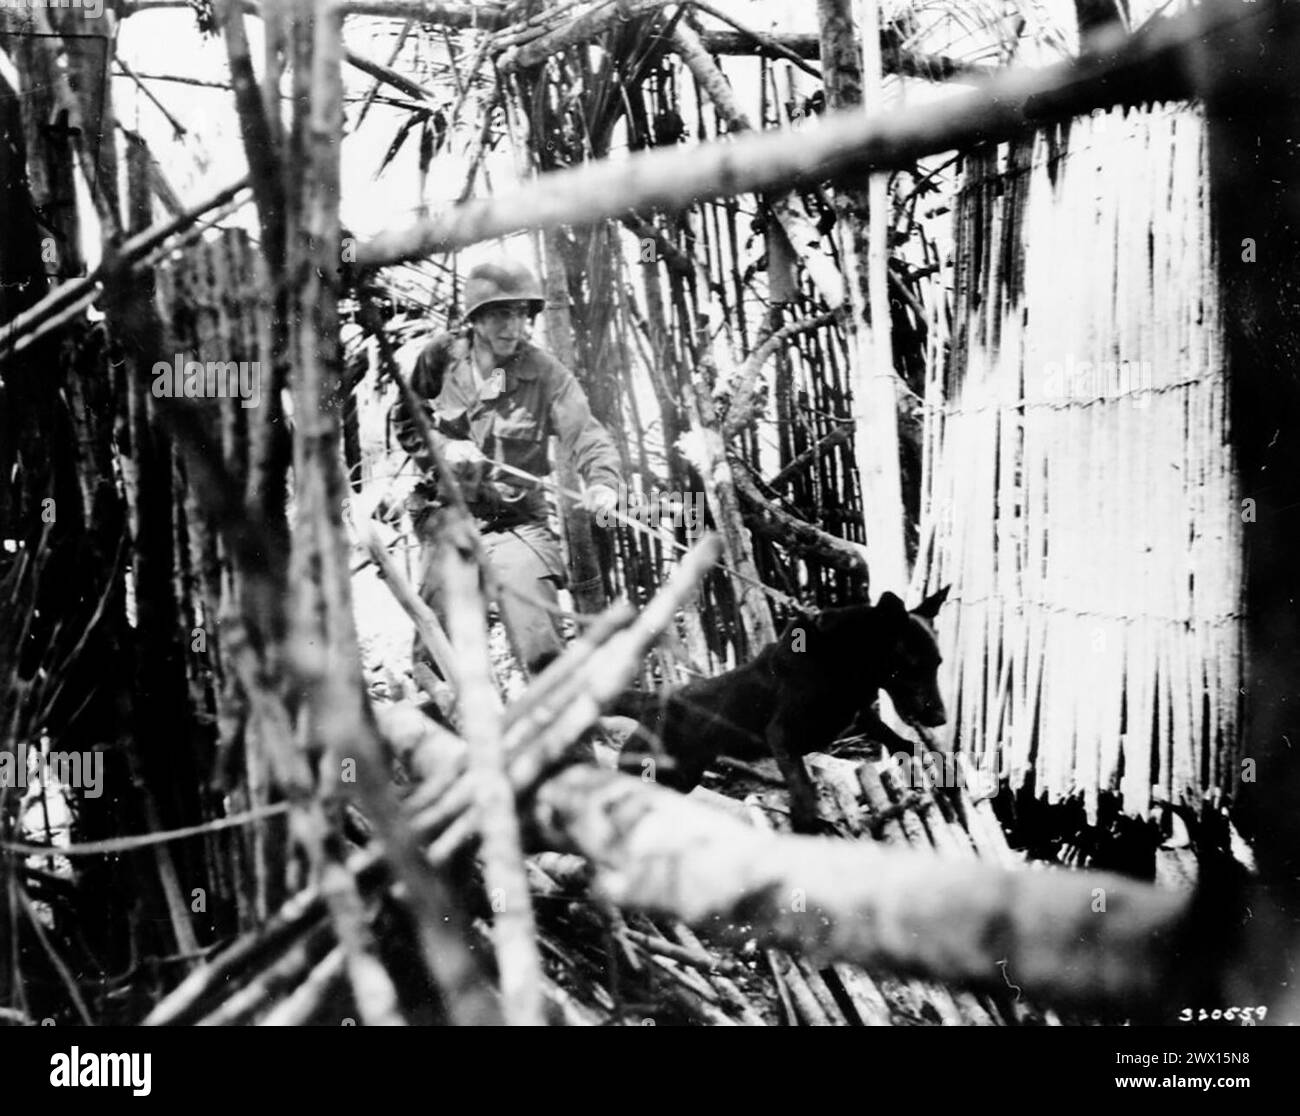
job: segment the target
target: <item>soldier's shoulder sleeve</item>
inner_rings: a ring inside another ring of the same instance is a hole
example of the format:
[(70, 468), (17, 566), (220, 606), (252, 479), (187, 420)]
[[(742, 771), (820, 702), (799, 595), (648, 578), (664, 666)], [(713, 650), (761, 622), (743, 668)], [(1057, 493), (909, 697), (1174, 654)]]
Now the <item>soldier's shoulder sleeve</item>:
[(573, 372), (552, 355), (543, 352), (538, 374), (544, 378), (545, 395), (549, 401), (549, 420), (552, 431), (572, 458), (579, 472), (588, 485), (601, 483), (615, 489), (620, 482), (621, 464), (618, 451), (608, 431), (592, 414), (585, 392)]
[[(435, 337), (419, 352), (409, 376), (409, 383), (416, 397), (428, 405), (439, 394), (450, 357), (450, 352), (455, 339), (452, 334), (444, 333)], [(389, 411), (393, 431), (400, 445), (413, 456), (418, 466), (424, 469), (430, 468), (432, 464), (418, 423), (408, 412), (404, 399), (400, 393)], [(430, 409), (428, 416), (433, 424), (435, 436), (441, 436), (440, 424)]]
[(446, 370), (450, 362), (453, 348), (456, 338), (452, 333), (443, 333), (436, 336), (419, 352), (411, 376), (411, 385), (416, 394), (424, 398), (433, 398), (439, 393)]

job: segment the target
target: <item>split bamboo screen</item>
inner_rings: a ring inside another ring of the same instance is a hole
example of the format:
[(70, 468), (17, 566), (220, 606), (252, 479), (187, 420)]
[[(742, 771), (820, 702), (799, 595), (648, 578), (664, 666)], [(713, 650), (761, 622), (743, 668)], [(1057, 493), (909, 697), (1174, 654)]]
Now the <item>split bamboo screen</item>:
[(951, 727), (971, 759), (998, 767), (1017, 789), (1029, 779), (1051, 799), (1082, 793), (1091, 814), (1102, 791), (1121, 793), (1126, 812), (1144, 813), (1154, 800), (1181, 802), (1235, 786), (1242, 675), (1242, 506), (1229, 445), (1224, 346), (1209, 213), (1206, 131), (1200, 109), (1179, 105), (1102, 113), (966, 159), (956, 219), (951, 331), (936, 314), (929, 374), (921, 534), (929, 586), (953, 583), (953, 597), (940, 619)]

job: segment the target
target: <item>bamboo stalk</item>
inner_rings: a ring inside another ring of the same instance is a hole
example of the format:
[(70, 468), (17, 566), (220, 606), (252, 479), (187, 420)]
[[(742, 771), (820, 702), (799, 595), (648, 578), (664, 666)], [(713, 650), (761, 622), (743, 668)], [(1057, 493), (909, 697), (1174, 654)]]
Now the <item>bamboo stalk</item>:
[(809, 985), (795, 958), (781, 951), (773, 950), (768, 952), (768, 960), (776, 980), (788, 991), (796, 1017), (804, 1026), (832, 1026), (832, 1022), (818, 998)]
[[(334, 862), (326, 864), (321, 877), (321, 887), (344, 958), (344, 964), (354, 1000), (362, 1020), (367, 1026), (400, 1026), (405, 1024), (398, 1001), (397, 991), (377, 954), (377, 944), (367, 918), (357, 882), (345, 865)], [(302, 1010), (308, 1010), (305, 1002)]]
[[(728, 135), (753, 131), (753, 125), (742, 109), (729, 83), (708, 55), (695, 31), (679, 21), (673, 26), (671, 37), (673, 48), (693, 75), (699, 93), (715, 107), (718, 117), (727, 124)], [(802, 262), (830, 305), (837, 306), (842, 298), (840, 278), (825, 265), (824, 258), (809, 249), (821, 243), (821, 237), (788, 194), (770, 193), (762, 199), (779, 227), (769, 230), (769, 236), (782, 236), (788, 248)]]
[[(883, 825), (878, 826), (877, 840), (896, 849), (909, 845), (909, 836), (901, 819), (907, 810), (896, 810), (882, 781), (883, 769), (864, 763), (858, 770), (858, 777), (864, 793), (865, 802), (870, 810), (886, 818)], [(951, 992), (946, 988), (931, 982), (925, 982), (915, 990), (914, 995), (932, 1008), (946, 1025), (961, 1025), (965, 1022)]]
[[(104, 260), (86, 276), (69, 280), (52, 291), (38, 302), (6, 323), (0, 331), (0, 357), (6, 356), (21, 338), (45, 320), (79, 302), (86, 306), (93, 297), (95, 286), (108, 276), (112, 269), (110, 261)], [(230, 201), (249, 184), (243, 179), (175, 217), (160, 223), (125, 240), (118, 250), (117, 259), (124, 262), (136, 262), (177, 232), (187, 228), (206, 213)]]
[(30, 922), (33, 933), (50, 962), (83, 1024), (89, 1028), (94, 1024), (71, 971), (50, 940), (43, 925), (41, 917), (24, 887), (20, 886), (12, 878), (8, 888), (9, 894), (15, 898)]
[[(972, 861), (978, 860), (978, 854), (967, 833), (953, 818), (944, 790), (935, 783), (926, 769), (921, 766), (918, 779), (921, 789), (933, 801), (933, 807), (922, 816), (932, 843), (945, 855)], [(993, 1025), (1004, 1025), (1011, 1021), (1026, 1022), (1029, 1014), (1016, 999), (1008, 1004), (1005, 996), (973, 1000), (979, 1018), (987, 1018)]]
[(291, 987), (319, 961), (331, 938), (328, 921), (322, 919), (299, 940), (293, 943), (275, 962), (233, 993), (225, 990), (225, 998), (213, 1011), (195, 1022), (196, 1026), (232, 1026), (257, 1011), (282, 990)]
[(461, 669), (458, 688), (469, 761), (468, 777), (474, 782), (478, 826), (482, 835), (485, 880), (495, 913), (493, 928), (505, 1021), (511, 1025), (537, 1026), (543, 1022), (541, 971), (535, 938), (535, 925), (522, 858), (519, 829), (506, 763), (501, 700), (492, 678), (485, 605), (480, 592), (478, 567), (473, 561), (473, 541), (448, 518), (442, 524), (441, 580), (446, 589), (448, 621)]
[[(224, 34), (234, 97), (249, 167), (249, 181), (256, 196), (263, 237), (267, 250), (273, 257), (284, 249), (286, 196), (280, 147), (274, 141), (268, 106), (262, 97), (253, 68), (239, 0), (218, 0), (214, 13)], [(272, 108), (278, 118), (278, 101)]]
[(849, 1026), (848, 1022), (821, 974), (815, 967), (802, 957), (794, 957), (794, 964), (821, 1012), (825, 1022), (816, 1025)]
[(892, 1019), (889, 1006), (876, 981), (864, 969), (841, 963), (831, 965), (831, 971), (852, 1003), (862, 1026), (892, 1026)]
[(676, 944), (660, 936), (653, 935), (627, 927), (621, 933), (629, 941), (651, 953), (655, 953), (710, 975), (717, 968), (714, 960), (708, 955), (697, 950)]
[[(715, 971), (711, 978), (724, 1000), (739, 1015), (741, 1023), (751, 1026), (765, 1026), (766, 1022), (732, 979), (724, 973)], [(704, 954), (704, 948), (689, 927), (677, 921), (672, 927), (672, 934), (694, 954)]]
[(601, 4), (577, 17), (564, 21), (560, 27), (541, 36), (506, 54), (498, 63), (504, 71), (515, 68), (524, 69), (538, 65), (569, 47), (588, 41), (605, 31), (616, 20), (623, 21), (656, 12), (665, 6), (668, 0), (621, 0), (617, 3)]
[[(879, 784), (893, 805), (904, 807), (898, 813), (898, 821), (907, 843), (914, 848), (934, 849), (951, 854), (951, 847), (944, 841), (933, 841), (935, 831), (943, 832), (946, 828), (940, 815), (928, 827), (922, 819), (922, 810), (918, 807), (909, 807), (905, 804), (911, 799), (910, 788), (900, 787), (894, 770), (883, 766), (879, 772)], [(963, 1023), (982, 1026), (993, 1025), (997, 1022), (985, 1006), (980, 1003), (971, 992), (964, 991), (950, 993), (952, 1006), (959, 1012)], [(930, 806), (926, 813), (933, 815), (937, 808), (934, 802), (933, 788), (925, 788), (922, 769), (920, 790), (925, 794), (920, 803)], [(947, 1005), (940, 1008), (941, 1014)]]
[(375, 524), (367, 522), (358, 528), (361, 541), (380, 570), (384, 583), (410, 618), (424, 646), (457, 693), (461, 693), (460, 662), (437, 617), (409, 583), (385, 545)]
[(313, 967), (308, 977), (291, 995), (260, 1021), (260, 1026), (301, 1026), (307, 1023), (320, 1011), (328, 996), (346, 977), (346, 951), (342, 945), (338, 945)]

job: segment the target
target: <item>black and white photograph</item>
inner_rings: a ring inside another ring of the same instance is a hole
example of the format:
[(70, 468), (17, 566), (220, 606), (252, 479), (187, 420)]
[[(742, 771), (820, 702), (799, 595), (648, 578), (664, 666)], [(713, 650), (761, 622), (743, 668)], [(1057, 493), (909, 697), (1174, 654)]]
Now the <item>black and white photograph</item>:
[[(26, 1076), (43, 1088), (162, 1096), (160, 1028), (442, 1026), (892, 1028), (877, 1054), (904, 1069), (927, 1028), (1071, 1029), (1095, 1095), (1248, 1092), (1266, 1066), (1252, 1044), (1300, 1015), (1300, 3), (1255, 0), (0, 0), (0, 1053), (27, 1032)], [(273, 1065), (279, 1039), (246, 1050)]]

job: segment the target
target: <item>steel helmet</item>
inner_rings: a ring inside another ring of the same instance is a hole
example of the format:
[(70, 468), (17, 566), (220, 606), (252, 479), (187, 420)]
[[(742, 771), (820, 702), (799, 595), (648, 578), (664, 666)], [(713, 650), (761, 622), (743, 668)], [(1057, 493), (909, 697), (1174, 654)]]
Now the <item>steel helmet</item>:
[(531, 313), (536, 314), (544, 308), (545, 300), (539, 283), (530, 269), (524, 265), (507, 262), (478, 264), (467, 275), (464, 289), (465, 317), (470, 318), (483, 306), (498, 303), (525, 301), (529, 303)]

